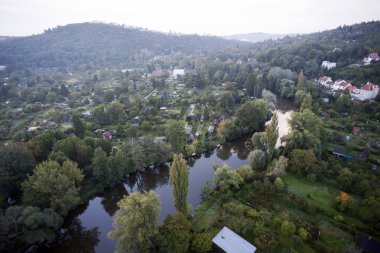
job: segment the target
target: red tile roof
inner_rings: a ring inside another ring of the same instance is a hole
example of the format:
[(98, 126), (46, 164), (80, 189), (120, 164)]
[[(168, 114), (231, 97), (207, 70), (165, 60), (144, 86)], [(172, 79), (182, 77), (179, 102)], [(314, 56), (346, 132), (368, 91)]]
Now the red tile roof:
[(375, 85), (369, 82), (367, 82), (367, 84), (362, 87), (362, 89), (367, 91), (371, 91), (375, 89), (377, 85)]
[(350, 84), (347, 88), (349, 91), (350, 92), (351, 92), (356, 89), (357, 89), (357, 87)]

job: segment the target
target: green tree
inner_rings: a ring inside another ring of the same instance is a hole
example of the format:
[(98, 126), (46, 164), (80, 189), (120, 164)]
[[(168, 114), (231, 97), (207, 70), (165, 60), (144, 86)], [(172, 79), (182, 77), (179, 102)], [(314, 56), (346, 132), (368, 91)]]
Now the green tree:
[(284, 237), (289, 237), (296, 232), (296, 227), (294, 223), (290, 221), (286, 220), (282, 222), (281, 227), (281, 235), (286, 236)]
[(288, 166), (288, 159), (283, 156), (280, 156), (279, 159), (277, 159), (273, 160), (269, 168), (269, 172), (273, 174), (272, 175), (276, 176), (276, 177), (285, 175), (286, 173), (286, 169)]
[(253, 169), (260, 170), (261, 170), (265, 169), (266, 165), (266, 155), (264, 151), (260, 150), (253, 150), (255, 151), (251, 151), (248, 158), (250, 165)]
[(253, 150), (258, 149), (263, 151), (267, 150), (266, 149), (264, 142), (264, 132), (256, 132), (252, 135), (251, 140), (252, 144), (252, 148)]
[(55, 143), (53, 147), (53, 151), (57, 152), (61, 151), (62, 152), (69, 158), (74, 161), (78, 163), (81, 168), (83, 168), (88, 165), (90, 164), (93, 151), (92, 147), (86, 144), (86, 142), (82, 139), (80, 139), (76, 136), (71, 136), (64, 139), (60, 140)]
[(210, 114), (208, 106), (207, 105), (204, 107), (203, 114), (203, 119), (206, 121), (208, 121), (210, 116), (208, 115)]
[(197, 253), (205, 253), (210, 251), (212, 247), (212, 239), (210, 235), (206, 233), (200, 233), (195, 235), (193, 240), (192, 241), (191, 245), (191, 249)]
[(317, 160), (313, 151), (314, 150), (305, 150), (295, 149), (291, 152), (290, 157), (290, 171), (295, 172), (306, 175), (309, 174)]
[(184, 253), (188, 251), (190, 239), (191, 237), (190, 233), (191, 223), (187, 219), (185, 215), (179, 212), (174, 216), (169, 215), (165, 220), (163, 225), (159, 228), (159, 232), (157, 238), (159, 245), (160, 249), (164, 252), (173, 253)]
[(223, 165), (217, 168), (214, 176), (214, 180), (216, 188), (222, 193), (227, 193), (227, 192), (232, 190), (239, 189), (244, 180), (236, 170), (232, 170), (228, 165), (224, 164)]
[(79, 116), (80, 115), (74, 114), (72, 118), (72, 121), (75, 135), (76, 135), (81, 138), (83, 138), (84, 137), (85, 127), (82, 121)]
[(301, 105), (306, 94), (304, 90), (297, 90), (295, 93), (295, 97), (294, 104), (298, 106)]
[(255, 96), (257, 92), (257, 88), (258, 82), (257, 77), (254, 73), (250, 73), (244, 85), (247, 93), (248, 93), (249, 96)]
[(37, 162), (41, 162), (46, 159), (48, 155), (51, 151), (55, 140), (54, 134), (51, 132), (45, 132), (34, 137), (30, 140), (27, 143), (27, 148), (32, 152), (33, 156)]
[(275, 151), (275, 146), (279, 135), (278, 130), (278, 118), (277, 113), (274, 113), (271, 120), (270, 124), (267, 126), (263, 135), (263, 139), (265, 144), (266, 150), (267, 160), (268, 164), (272, 161)]
[(119, 253), (125, 252), (136, 253), (140, 253), (151, 252), (151, 250), (154, 245), (153, 240), (158, 233), (157, 220), (160, 211), (159, 198), (155, 192), (149, 191), (150, 192), (140, 193), (136, 192), (124, 197), (123, 199), (118, 202), (119, 210), (116, 212), (113, 223), (114, 230), (108, 233), (108, 236), (116, 240), (116, 252)]
[(20, 144), (12, 143), (5, 146), (1, 145), (0, 148), (0, 193), (5, 196), (17, 196), (19, 192), (21, 182), (27, 178), (27, 175), (33, 171), (35, 163), (32, 153), (26, 148)]
[(242, 128), (244, 133), (249, 133), (259, 129), (265, 122), (267, 120), (268, 112), (268, 103), (261, 99), (255, 99), (257, 100), (247, 102), (242, 105), (237, 109), (235, 114), (236, 120), (236, 124)]
[(23, 200), (26, 205), (36, 205), (40, 207), (50, 207), (57, 211), (60, 215), (66, 215), (69, 209), (78, 204), (79, 204), (80, 199), (79, 195), (80, 185), (84, 177), (83, 173), (78, 167), (76, 163), (68, 160), (61, 165), (55, 161), (45, 161), (38, 165), (34, 171), (33, 175), (29, 176), (27, 180), (22, 183), (23, 193)]
[(182, 121), (175, 121), (171, 123), (170, 123), (167, 129), (166, 133), (168, 141), (171, 145), (174, 152), (175, 153), (182, 153), (187, 142), (186, 135), (184, 129), (185, 123)]
[(308, 232), (306, 229), (301, 227), (301, 228), (298, 229), (298, 233), (299, 237), (303, 240), (307, 240), (308, 238), (309, 233)]
[(107, 186), (110, 182), (109, 177), (110, 179), (107, 154), (99, 147), (94, 150), (93, 156), (92, 167), (93, 176), (100, 182), (105, 186)]
[(113, 101), (115, 102), (112, 102), (107, 111), (108, 113), (109, 120), (115, 123), (124, 123), (126, 119), (126, 113), (125, 115), (124, 105), (119, 102)]
[(227, 91), (228, 92), (223, 92), (220, 101), (220, 105), (224, 108), (222, 109), (227, 110), (232, 109), (232, 108), (234, 104), (234, 100), (231, 92)]
[(306, 93), (303, 98), (303, 99), (300, 109), (301, 112), (305, 110), (306, 109), (312, 110), (312, 97), (310, 93)]
[(11, 218), (15, 222), (18, 229), (21, 233), (21, 240), (29, 244), (38, 243), (49, 242), (53, 242), (56, 236), (56, 233), (61, 226), (63, 222), (62, 217), (57, 214), (54, 210), (49, 208), (41, 209), (37, 207), (29, 206), (12, 206), (7, 209), (6, 213), (6, 217)]
[(306, 88), (305, 75), (304, 77), (303, 71), (301, 71), (298, 76), (297, 86), (296, 89), (299, 90), (305, 90)]
[(274, 94), (270, 91), (266, 89), (263, 89), (262, 92), (262, 98), (269, 103), (269, 104), (274, 105), (277, 103), (277, 98), (275, 94)]
[(312, 148), (316, 151), (320, 151), (321, 140), (323, 128), (321, 119), (308, 109), (303, 110), (305, 111), (299, 112), (292, 112), (291, 118), (289, 122), (291, 129), (289, 134), (281, 138), (281, 142), (286, 142), (285, 153), (289, 154), (293, 149), (308, 149)]
[(173, 161), (169, 173), (170, 182), (173, 188), (174, 204), (178, 212), (181, 212), (186, 215), (188, 212), (187, 196), (188, 194), (188, 169), (185, 161), (182, 157), (182, 155), (173, 155)]
[(285, 185), (282, 179), (280, 178), (282, 177), (276, 177), (275, 182), (274, 182), (276, 187), (278, 191), (282, 192), (284, 189)]

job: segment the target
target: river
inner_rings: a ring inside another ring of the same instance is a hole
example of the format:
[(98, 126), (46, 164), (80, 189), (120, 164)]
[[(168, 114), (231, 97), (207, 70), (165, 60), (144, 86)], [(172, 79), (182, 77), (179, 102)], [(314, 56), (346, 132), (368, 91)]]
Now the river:
[[(144, 190), (153, 190), (160, 196), (161, 208), (159, 219), (162, 222), (168, 214), (175, 214), (172, 191), (169, 181), (169, 167), (167, 163), (158, 167), (145, 169), (146, 171), (129, 175), (124, 182), (117, 185), (96, 196), (85, 205), (79, 207), (67, 217), (57, 239), (53, 244), (46, 248), (40, 248), (38, 252), (51, 252), (58, 253), (69, 252), (73, 253), (78, 252), (86, 252), (106, 253), (115, 251), (115, 242), (107, 237), (107, 233), (112, 229), (113, 216), (117, 209), (117, 203), (123, 196), (133, 192)], [(248, 164), (247, 158), (250, 150), (244, 144), (251, 136), (246, 136), (241, 139), (226, 143), (215, 149), (187, 160), (189, 168), (189, 188), (188, 201), (193, 209), (199, 205), (202, 199), (201, 194), (206, 181), (213, 179), (214, 173), (213, 164), (228, 164), (230, 167), (235, 168)], [(279, 121), (279, 133), (280, 137), (287, 133), (288, 129), (287, 119), (291, 116), (289, 109), (282, 100), (282, 110), (277, 110)]]

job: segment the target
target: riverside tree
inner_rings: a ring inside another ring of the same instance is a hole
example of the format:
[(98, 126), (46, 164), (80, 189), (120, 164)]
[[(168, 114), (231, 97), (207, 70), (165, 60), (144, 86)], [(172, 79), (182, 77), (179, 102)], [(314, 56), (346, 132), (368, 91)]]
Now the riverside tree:
[(266, 150), (268, 165), (270, 162), (273, 158), (275, 151), (275, 146), (279, 135), (278, 130), (278, 117), (276, 113), (272, 116), (272, 119), (269, 125), (267, 126), (263, 135), (263, 139), (266, 147)]
[(171, 145), (174, 152), (175, 153), (179, 153), (183, 152), (183, 150), (186, 144), (186, 137), (184, 129), (184, 122), (182, 121), (173, 121), (168, 127), (166, 132), (168, 140), (168, 141)]
[(160, 211), (159, 198), (155, 192), (149, 191), (150, 192), (141, 193), (137, 192), (124, 197), (123, 199), (118, 202), (119, 209), (116, 213), (113, 223), (114, 230), (109, 232), (108, 236), (116, 240), (116, 252), (119, 253), (123, 252), (140, 253), (151, 252), (152, 247), (154, 246), (153, 241), (158, 232), (157, 220)]
[(22, 183), (24, 204), (35, 205), (41, 207), (50, 207), (57, 211), (60, 215), (66, 215), (70, 208), (71, 208), (79, 203), (80, 199), (79, 195), (80, 185), (84, 177), (82, 170), (79, 169), (77, 163), (67, 160), (61, 165), (55, 161), (45, 161), (38, 165), (34, 171), (33, 175), (29, 176), (27, 180)]
[(186, 215), (188, 212), (187, 198), (188, 192), (188, 171), (187, 167), (186, 162), (182, 157), (182, 155), (174, 155), (172, 164), (169, 172), (170, 182), (173, 188), (174, 204), (177, 211), (182, 213)]

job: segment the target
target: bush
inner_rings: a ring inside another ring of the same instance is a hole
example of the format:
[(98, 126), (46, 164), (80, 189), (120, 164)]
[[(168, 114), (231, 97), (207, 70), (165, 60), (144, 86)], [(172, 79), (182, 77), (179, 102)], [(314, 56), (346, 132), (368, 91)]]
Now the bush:
[(195, 252), (200, 253), (204, 253), (210, 251), (212, 247), (212, 239), (210, 235), (206, 233), (202, 233), (195, 235), (195, 236), (191, 244), (191, 249)]

